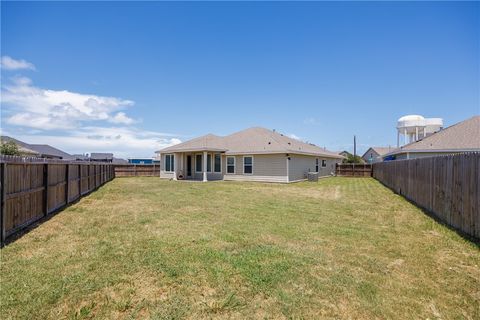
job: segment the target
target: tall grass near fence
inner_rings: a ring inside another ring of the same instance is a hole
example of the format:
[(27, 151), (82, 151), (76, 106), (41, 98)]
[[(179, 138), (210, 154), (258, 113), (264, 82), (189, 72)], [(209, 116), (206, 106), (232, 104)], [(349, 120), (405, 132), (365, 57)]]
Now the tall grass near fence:
[(470, 153), (406, 160), (400, 160), (373, 164), (373, 177), (394, 191), (428, 211), (452, 227), (472, 237), (480, 239), (480, 152)]
[(26, 228), (39, 220), (48, 216), (96, 189), (104, 183), (113, 179), (115, 175), (112, 164), (102, 163), (74, 162), (28, 158), (0, 156), (1, 210), (0, 228), (2, 245), (8, 237)]

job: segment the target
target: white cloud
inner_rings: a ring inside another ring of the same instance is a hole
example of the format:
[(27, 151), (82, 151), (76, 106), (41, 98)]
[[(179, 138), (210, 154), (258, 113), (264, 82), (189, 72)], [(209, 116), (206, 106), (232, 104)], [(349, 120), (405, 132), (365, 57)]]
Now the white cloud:
[(34, 70), (36, 69), (34, 65), (31, 63), (21, 59), (22, 60), (16, 60), (8, 56), (2, 56), (0, 60), (0, 64), (2, 69), (9, 70), (22, 70), (20, 69)]
[[(177, 135), (173, 134), (147, 131), (136, 128), (122, 127), (85, 127), (65, 134), (60, 136), (54, 135), (25, 134), (13, 135), (16, 138), (28, 143), (49, 144), (72, 154), (98, 152), (113, 152), (115, 157), (127, 158), (130, 157), (149, 157), (154, 156), (154, 152), (158, 150), (181, 142)], [(12, 135), (9, 132), (5, 135)]]
[(14, 114), (6, 120), (9, 124), (46, 130), (55, 129), (69, 129), (79, 127), (82, 121), (108, 121), (119, 124), (130, 124), (135, 121), (130, 118), (123, 112), (118, 111), (134, 104), (133, 101), (117, 98), (77, 93), (65, 90), (52, 90), (39, 88), (34, 86), (29, 78), (23, 77), (17, 77), (12, 79), (12, 84), (2, 87), (2, 105), (5, 104), (15, 107), (9, 112)]
[(134, 123), (135, 121), (131, 118), (130, 118), (123, 112), (118, 112), (115, 116), (110, 119), (109, 121), (116, 124), (124, 124), (128, 125)]
[(305, 124), (310, 125), (318, 125), (319, 123), (319, 121), (313, 117), (310, 117), (303, 120), (304, 125)]

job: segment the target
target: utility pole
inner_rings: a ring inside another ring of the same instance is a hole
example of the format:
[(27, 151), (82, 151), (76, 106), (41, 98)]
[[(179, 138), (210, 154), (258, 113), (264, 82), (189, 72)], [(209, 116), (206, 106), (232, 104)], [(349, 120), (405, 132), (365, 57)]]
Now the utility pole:
[(356, 157), (356, 137), (354, 134), (354, 161)]

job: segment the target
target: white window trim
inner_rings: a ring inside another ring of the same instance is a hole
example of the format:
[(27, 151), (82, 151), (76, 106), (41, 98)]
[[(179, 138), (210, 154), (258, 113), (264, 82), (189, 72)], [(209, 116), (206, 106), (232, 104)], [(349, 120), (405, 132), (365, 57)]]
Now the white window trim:
[[(171, 170), (172, 168), (172, 163), (174, 168), (175, 164), (175, 158), (174, 154), (165, 154), (165, 168), (164, 166), (165, 172), (173, 173), (174, 171), (175, 170)], [(170, 156), (170, 166), (170, 170), (167, 170), (167, 164), (166, 166), (167, 160), (167, 156)], [(172, 156), (173, 158), (173, 164), (172, 161)]]
[[(226, 169), (225, 174), (236, 174), (236, 157), (234, 156), (226, 156)], [(228, 170), (229, 165), (228, 164), (228, 158), (233, 158), (234, 162), (233, 160), (233, 169), (234, 167), (233, 173), (229, 173)]]
[[(246, 175), (253, 175), (254, 163), (254, 159), (253, 155), (244, 155), (243, 158), (243, 174)], [(251, 167), (252, 169), (252, 173), (245, 173), (245, 158), (247, 157), (251, 157), (252, 159)]]
[[(222, 173), (222, 154), (220, 153), (213, 153), (212, 161), (212, 165), (213, 173)], [(218, 155), (220, 156), (220, 171), (215, 171), (215, 156)]]
[[(195, 154), (195, 173), (203, 173), (203, 154), (199, 153), (201, 154), (196, 153), (198, 154)], [(197, 171), (197, 156), (200, 155), (202, 160), (200, 161), (202, 162), (201, 165), (201, 170), (199, 171)]]
[[(324, 168), (328, 167), (327, 166), (327, 160), (326, 159), (322, 159), (321, 167)], [(325, 165), (322, 164), (326, 163), (325, 164)]]

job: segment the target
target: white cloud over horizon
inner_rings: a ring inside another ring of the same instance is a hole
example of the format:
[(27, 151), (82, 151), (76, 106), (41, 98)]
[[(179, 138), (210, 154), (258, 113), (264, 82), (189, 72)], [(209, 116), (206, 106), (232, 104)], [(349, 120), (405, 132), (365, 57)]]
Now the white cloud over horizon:
[(86, 127), (71, 132), (65, 135), (41, 134), (20, 133), (16, 134), (4, 131), (2, 134), (11, 136), (27, 143), (36, 144), (48, 144), (60, 149), (71, 154), (81, 154), (95, 152), (109, 152), (113, 153), (115, 157), (123, 158), (134, 157), (150, 157), (154, 156), (154, 152), (163, 148), (177, 144), (181, 142), (177, 135), (166, 133), (147, 131), (136, 128), (120, 127)]
[[(15, 76), (6, 84), (2, 84), (1, 91), (1, 133), (31, 144), (48, 144), (72, 154), (81, 154), (95, 152), (113, 152), (115, 157), (152, 157), (155, 151), (181, 142), (177, 134), (173, 134), (150, 131), (132, 126), (140, 121), (130, 118), (124, 110), (135, 105), (134, 101), (113, 97), (79, 93), (66, 90), (52, 90), (34, 86), (31, 79), (21, 76)], [(35, 71), (35, 66), (24, 60), (18, 60), (5, 56), (0, 59), (2, 68), (10, 70), (30, 69)]]
[(119, 98), (77, 93), (66, 90), (56, 90), (44, 89), (34, 86), (29, 78), (23, 77), (14, 77), (11, 84), (2, 86), (2, 103), (11, 106), (8, 110), (14, 114), (6, 119), (9, 124), (45, 130), (64, 129), (70, 129), (80, 127), (82, 121), (107, 121), (115, 123), (131, 124), (135, 121), (130, 118), (123, 112), (118, 111), (134, 105), (133, 101)]
[(22, 59), (18, 60), (12, 58), (8, 56), (2, 56), (0, 59), (0, 67), (5, 70), (36, 70), (35, 66), (31, 63), (27, 61)]

